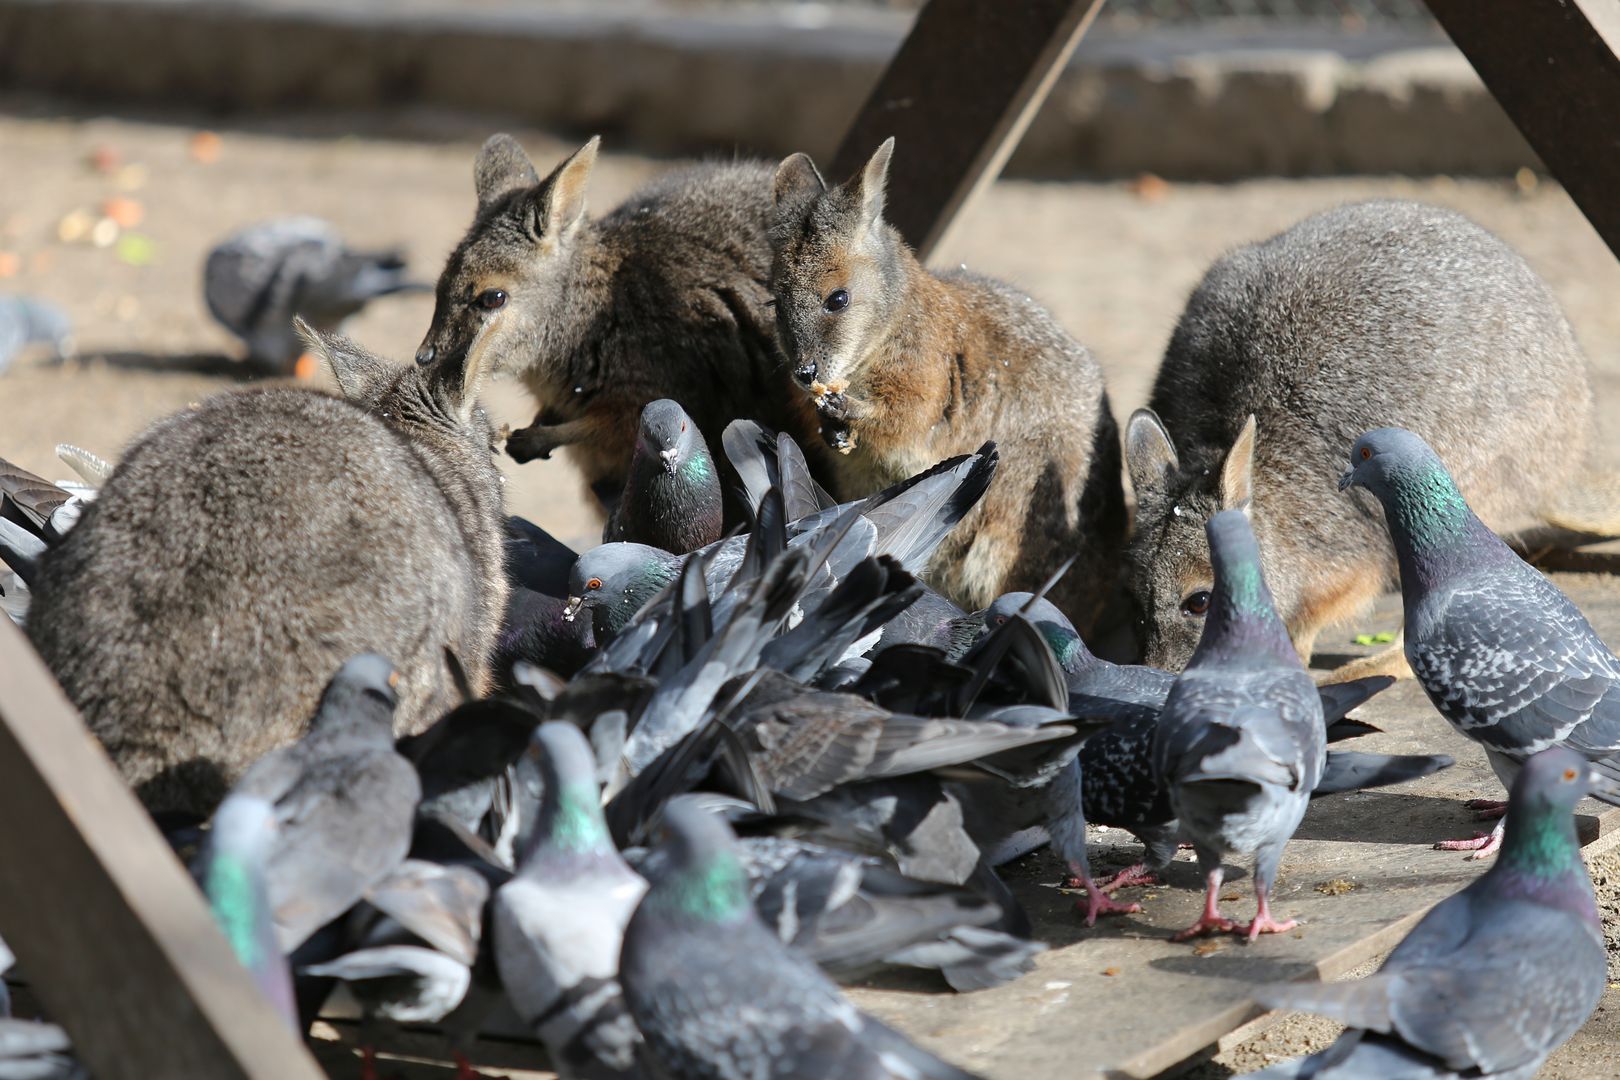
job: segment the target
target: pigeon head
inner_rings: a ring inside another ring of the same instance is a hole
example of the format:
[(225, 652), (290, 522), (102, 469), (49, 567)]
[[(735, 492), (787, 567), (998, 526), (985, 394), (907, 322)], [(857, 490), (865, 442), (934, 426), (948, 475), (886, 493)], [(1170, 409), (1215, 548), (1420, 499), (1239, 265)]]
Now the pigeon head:
[[(1573, 901), (1573, 907), (1597, 921), (1592, 888), (1581, 859), (1573, 812), (1577, 803), (1588, 793), (1594, 780), (1593, 769), (1584, 756), (1567, 748), (1555, 746), (1537, 753), (1524, 763), (1511, 788), (1503, 845), (1491, 874), (1505, 878), (1496, 888), (1550, 902)], [(1569, 887), (1572, 879), (1578, 887)]]
[(581, 555), (570, 571), (568, 585), (569, 597), (564, 612), (565, 619), (572, 621), (583, 611), (590, 611), (599, 642), (611, 640), (640, 608), (665, 588), (679, 571), (679, 561), (667, 552), (647, 545), (623, 542), (601, 545)]
[(1035, 626), (1061, 664), (1066, 668), (1091, 660), (1091, 655), (1069, 619), (1050, 601), (1044, 598), (1035, 599), (1034, 594), (1026, 592), (1010, 592), (998, 597), (984, 612), (983, 621), (987, 631), (1004, 624), (1014, 615), (1021, 614)]
[(667, 474), (673, 476), (679, 470), (684, 479), (688, 470), (697, 471), (699, 475), (688, 479), (704, 482), (713, 471), (706, 453), (698, 453), (701, 438), (696, 425), (678, 403), (668, 399), (658, 399), (646, 405), (641, 413), (638, 451), (653, 457)]
[(731, 828), (721, 817), (704, 809), (698, 800), (680, 796), (666, 804), (661, 820), (667, 836), (663, 846), (664, 857), (648, 869), (652, 876), (651, 887), (644, 903), (669, 916), (708, 922), (733, 922), (747, 918), (752, 910), (748, 882)]
[[(545, 855), (564, 858), (614, 850), (601, 806), (600, 791), (596, 781), (596, 762), (590, 746), (580, 728), (566, 721), (550, 721), (540, 725), (532, 738), (540, 766), (542, 793), (538, 822), (532, 848), (523, 855), (525, 865), (547, 861)], [(544, 852), (542, 859), (533, 858), (536, 852)]]
[(1472, 515), (1448, 471), (1432, 448), (1418, 435), (1398, 427), (1373, 430), (1358, 438), (1350, 450), (1349, 468), (1340, 476), (1339, 489), (1364, 488), (1383, 502), (1390, 525), (1410, 535), (1420, 548), (1467, 532)]
[(348, 728), (360, 719), (373, 721), (375, 726), (391, 734), (393, 714), (398, 702), (397, 690), (402, 676), (391, 662), (375, 654), (366, 653), (355, 656), (342, 665), (324, 690), (314, 724), (320, 724), (325, 717)]
[(1213, 651), (1226, 656), (1236, 652), (1259, 652), (1274, 658), (1288, 657), (1296, 666), (1299, 662), (1264, 578), (1259, 547), (1246, 513), (1240, 510), (1226, 510), (1212, 516), (1206, 524), (1214, 581), (1209, 614), (1194, 660)]

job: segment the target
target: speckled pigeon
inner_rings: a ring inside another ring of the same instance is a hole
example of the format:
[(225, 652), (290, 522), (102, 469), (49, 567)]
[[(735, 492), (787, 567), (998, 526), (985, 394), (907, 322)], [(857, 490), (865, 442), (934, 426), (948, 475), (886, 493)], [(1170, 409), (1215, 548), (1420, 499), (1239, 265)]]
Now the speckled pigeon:
[(1164, 705), (1154, 738), (1154, 770), (1169, 790), (1171, 806), (1184, 836), (1192, 842), (1208, 886), (1203, 916), (1175, 940), (1240, 928), (1220, 915), (1218, 905), (1224, 857), (1233, 853), (1255, 855), (1256, 918), (1241, 930), (1251, 941), (1261, 934), (1291, 930), (1295, 921), (1277, 922), (1270, 913), (1269, 897), (1284, 847), (1298, 825), (1324, 769), (1326, 740), (1320, 699), (1277, 614), (1261, 569), (1259, 549), (1245, 513), (1234, 509), (1211, 516), (1206, 526), (1214, 575), (1212, 605), (1200, 642), (1186, 669), (1177, 678)]
[(959, 1080), (969, 1075), (916, 1048), (902, 1036), (859, 1011), (813, 963), (790, 950), (758, 919), (729, 826), (720, 818), (682, 798), (667, 805), (663, 820), (670, 836), (650, 888), (626, 929), (620, 976), (629, 1008), (661, 1070), (675, 1080), (735, 1080), (771, 1076), (818, 1080), (850, 1077)]
[(253, 796), (273, 803), (278, 827), (268, 863), (269, 893), (282, 948), (289, 953), (323, 925), (351, 908), (371, 886), (403, 862), (410, 845), (413, 817), (422, 792), (417, 772), (395, 749), (392, 726), (398, 675), (389, 660), (363, 653), (345, 662), (328, 684), (304, 739), (259, 758), (240, 778), (230, 794)]
[[(1620, 663), (1576, 606), (1544, 576), (1524, 562), (1471, 512), (1441, 460), (1420, 437), (1404, 429), (1386, 428), (1366, 433), (1354, 443), (1339, 489), (1364, 488), (1381, 500), (1399, 564), (1405, 616), (1405, 654), (1416, 676), (1438, 710), (1458, 731), (1482, 744), (1494, 771), (1506, 788), (1528, 756), (1552, 745), (1567, 746), (1596, 763), (1604, 776), (1593, 794), (1620, 804)], [(1501, 822), (1489, 835), (1437, 845), (1485, 857), (1503, 841)], [(1472, 806), (1496, 817), (1504, 804), (1480, 800)]]
[(248, 345), (249, 360), (272, 371), (286, 372), (304, 349), (292, 323), (295, 315), (317, 329), (330, 332), (374, 298), (403, 291), (430, 290), (431, 285), (409, 281), (401, 253), (351, 251), (332, 224), (314, 217), (285, 217), (248, 226), (226, 238), (209, 252), (203, 268), (204, 299), (215, 318)]
[(544, 782), (540, 816), (529, 848), (521, 856), (516, 876), (499, 890), (490, 908), (496, 960), (509, 998), (519, 1017), (545, 1041), (553, 1062), (564, 1077), (643, 1076), (640, 1037), (624, 1006), (617, 975), (624, 928), (647, 886), (613, 848), (599, 802), (595, 757), (577, 726), (555, 720), (540, 726), (535, 735)]
[(641, 412), (638, 434), (624, 490), (606, 524), (603, 535), (604, 542), (628, 541), (652, 545), (679, 556), (721, 540), (723, 524), (722, 488), (716, 465), (697, 426), (676, 401), (660, 399), (648, 403)]
[(1530, 1080), (1551, 1052), (1576, 1032), (1597, 1007), (1607, 984), (1604, 939), (1591, 881), (1582, 862), (1572, 811), (1592, 780), (1590, 764), (1573, 750), (1554, 746), (1523, 761), (1512, 784), (1501, 854), (1484, 875), (1431, 910), (1395, 949), (1377, 973), (1362, 980), (1323, 984), (1281, 984), (1258, 988), (1252, 996), (1265, 1007), (1299, 1009), (1332, 1017), (1350, 1028), (1325, 1051), (1250, 1075), (1267, 1080), (1459, 1080), (1463, 1078)]

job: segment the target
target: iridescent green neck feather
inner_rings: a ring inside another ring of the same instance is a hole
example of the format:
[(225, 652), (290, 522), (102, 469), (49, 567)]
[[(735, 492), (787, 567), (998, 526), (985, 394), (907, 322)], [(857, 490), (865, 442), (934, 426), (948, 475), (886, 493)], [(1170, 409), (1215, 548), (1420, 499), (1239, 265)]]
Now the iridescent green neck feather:
[(746, 874), (736, 856), (727, 850), (712, 853), (673, 873), (661, 883), (654, 893), (658, 905), (689, 917), (708, 922), (728, 922), (743, 917), (751, 907)]
[(1392, 513), (1418, 551), (1438, 546), (1467, 535), (1471, 512), (1448, 472), (1438, 462), (1425, 461), (1401, 472), (1392, 488)]
[(611, 840), (598, 801), (598, 794), (594, 783), (561, 785), (551, 809), (550, 842), (556, 848), (566, 852), (585, 853), (611, 846)]
[(245, 860), (229, 852), (217, 853), (210, 859), (205, 882), (205, 891), (215, 918), (239, 960), (248, 970), (257, 970), (264, 960), (257, 928), (263, 912), (259, 909), (262, 899), (254, 881), (252, 870)]
[(709, 480), (713, 473), (711, 464), (706, 454), (700, 453), (695, 453), (685, 462), (680, 471), (684, 481), (695, 486), (704, 484)]

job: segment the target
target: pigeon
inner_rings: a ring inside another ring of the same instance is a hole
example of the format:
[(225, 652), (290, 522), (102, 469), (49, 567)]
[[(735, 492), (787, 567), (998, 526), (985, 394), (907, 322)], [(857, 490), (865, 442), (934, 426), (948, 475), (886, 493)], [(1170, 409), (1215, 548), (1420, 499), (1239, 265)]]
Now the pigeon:
[(1552, 1052), (1578, 1030), (1599, 1004), (1608, 980), (1604, 939), (1593, 889), (1580, 854), (1572, 811), (1594, 778), (1585, 757), (1570, 748), (1551, 747), (1522, 762), (1512, 784), (1501, 853), (1485, 874), (1429, 911), (1374, 974), (1361, 980), (1324, 984), (1288, 983), (1257, 988), (1252, 995), (1262, 1006), (1317, 1012), (1349, 1026), (1326, 1051), (1249, 1075), (1257, 1080), (1384, 1080), (1530, 1079)]
[(4, 373), (16, 358), (28, 347), (38, 345), (48, 346), (51, 356), (58, 359), (71, 355), (74, 347), (71, 321), (63, 310), (48, 301), (21, 295), (0, 295), (0, 374)]
[(514, 689), (513, 668), (520, 660), (567, 678), (577, 673), (597, 651), (591, 621), (565, 617), (569, 573), (579, 556), (573, 550), (521, 516), (508, 516), (505, 549), (509, 588), (507, 604), (493, 655), (494, 669), (502, 689)]
[(89, 1080), (90, 1073), (71, 1056), (71, 1044), (66, 1032), (56, 1024), (7, 1016), (0, 1018), (0, 1080)]
[[(869, 542), (851, 548), (838, 563), (852, 566), (867, 555), (890, 554), (911, 574), (920, 575), (951, 528), (976, 505), (991, 481), (999, 459), (991, 442), (974, 454), (953, 458), (867, 498), (786, 520), (790, 547), (817, 542), (826, 530), (847, 529)], [(605, 544), (582, 554), (569, 575), (568, 617), (576, 617), (581, 610), (591, 610), (598, 642), (608, 643), (624, 630), (631, 617), (674, 582), (687, 558), (701, 557), (705, 564), (704, 578), (711, 600), (717, 601), (743, 564), (752, 537), (730, 537), (681, 557), (648, 545), (627, 543)], [(865, 525), (850, 525), (852, 511)], [(835, 571), (825, 590), (836, 583)], [(785, 492), (779, 505), (787, 507)]]
[(698, 428), (677, 402), (658, 398), (643, 408), (625, 487), (603, 532), (604, 542), (630, 541), (648, 544), (680, 556), (721, 540), (723, 525), (722, 491), (717, 467)]
[[(1543, 575), (1525, 563), (1472, 513), (1440, 459), (1420, 437), (1404, 429), (1386, 428), (1365, 433), (1354, 444), (1339, 489), (1366, 488), (1382, 503), (1399, 564), (1405, 619), (1405, 653), (1415, 675), (1437, 709), (1460, 732), (1483, 745), (1492, 768), (1506, 788), (1527, 757), (1553, 745), (1566, 746), (1597, 762), (1604, 777), (1594, 795), (1620, 804), (1620, 663), (1575, 605)], [(1494, 853), (1503, 841), (1501, 820), (1489, 835), (1438, 844), (1448, 850), (1472, 850), (1476, 859)], [(1483, 817), (1500, 816), (1506, 804), (1482, 800), (1471, 804)]]
[[(1258, 546), (1243, 510), (1216, 513), (1206, 524), (1214, 576), (1211, 608), (1198, 647), (1167, 698), (1154, 735), (1154, 772), (1169, 790), (1172, 809), (1184, 835), (1191, 840), (1208, 887), (1204, 912), (1198, 921), (1174, 938), (1180, 941), (1212, 932), (1240, 930), (1251, 942), (1263, 933), (1281, 933), (1296, 925), (1294, 920), (1279, 922), (1272, 917), (1268, 899), (1284, 847), (1304, 815), (1310, 795), (1324, 772), (1326, 742), (1321, 701), (1277, 614), (1262, 572)], [(1223, 857), (1231, 853), (1254, 854), (1257, 915), (1245, 928), (1220, 916), (1218, 906)]]
[(286, 373), (305, 349), (292, 324), (296, 316), (323, 332), (333, 331), (373, 299), (398, 292), (431, 290), (433, 286), (408, 279), (400, 252), (352, 252), (332, 224), (310, 216), (277, 218), (244, 228), (223, 240), (208, 253), (203, 269), (204, 299), (215, 319), (247, 345), (249, 361), (267, 370)]
[(601, 810), (594, 755), (578, 727), (553, 720), (540, 726), (535, 735), (544, 782), (539, 821), (530, 845), (521, 855), (516, 875), (496, 893), (491, 908), (496, 961), (509, 998), (520, 1020), (538, 1034), (563, 1078), (644, 1075), (640, 1035), (625, 1008), (617, 975), (624, 928), (647, 886), (627, 865), (613, 846)]
[(325, 689), (307, 735), (294, 745), (274, 750), (250, 766), (231, 791), (232, 796), (254, 796), (274, 804), (278, 829), (268, 860), (269, 893), (282, 951), (291, 952), (323, 925), (347, 911), (376, 883), (401, 864), (410, 846), (414, 813), (421, 796), (421, 784), (411, 763), (395, 751), (392, 723), (399, 675), (389, 661), (373, 654), (361, 654), (344, 663)]
[(678, 798), (665, 807), (663, 821), (668, 834), (661, 863), (626, 930), (619, 973), (628, 1007), (661, 1070), (675, 1080), (728, 1080), (772, 1076), (820, 1080), (845, 1077), (962, 1078), (970, 1075), (915, 1047), (902, 1036), (859, 1011), (811, 961), (787, 948), (761, 921), (751, 901), (748, 882), (729, 825), (688, 799)]
[(267, 879), (268, 860), (277, 832), (276, 808), (265, 799), (240, 793), (226, 798), (214, 815), (200, 867), (201, 883), (213, 914), (241, 964), (250, 972), (258, 988), (295, 1030), (301, 1032), (290, 973), (278, 943)]
[[(987, 898), (971, 888), (914, 880), (899, 873), (879, 857), (839, 849), (805, 839), (765, 835), (739, 838), (738, 851), (757, 913), (781, 941), (812, 960), (823, 971), (844, 983), (858, 982), (889, 965), (938, 970), (954, 990), (969, 991), (1001, 985), (1029, 971), (1044, 945), (1002, 930), (997, 924), (1028, 922), (1009, 893)], [(649, 874), (648, 859), (656, 869), (658, 857), (643, 852), (636, 869)], [(1004, 901), (1015, 910), (1010, 918), (997, 901)]]

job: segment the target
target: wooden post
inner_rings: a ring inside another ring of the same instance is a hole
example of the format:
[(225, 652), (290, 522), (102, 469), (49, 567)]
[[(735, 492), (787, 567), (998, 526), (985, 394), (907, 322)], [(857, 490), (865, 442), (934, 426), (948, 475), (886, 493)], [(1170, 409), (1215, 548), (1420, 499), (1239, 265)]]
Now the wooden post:
[(1104, 0), (929, 0), (844, 138), (826, 176), (829, 183), (841, 183), (856, 172), (886, 137), (897, 138), (889, 185), (894, 194), (884, 213), (925, 261), (962, 207), (979, 189), (995, 179)]
[(8, 619), (0, 618), (0, 822), (0, 932), (16, 954), (33, 993), (72, 1037), (75, 1052), (98, 1080), (179, 1080), (183, 1078), (317, 1080), (322, 1074), (298, 1038), (261, 995), (216, 926), (206, 903), (147, 815), (22, 634)]
[(1612, 0), (1426, 0), (1430, 9), (1520, 131), (1616, 255), (1620, 257), (1620, 54), (1620, 2)]

